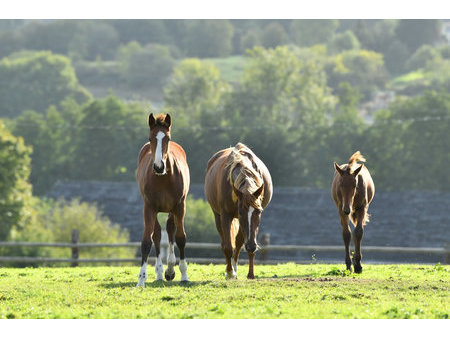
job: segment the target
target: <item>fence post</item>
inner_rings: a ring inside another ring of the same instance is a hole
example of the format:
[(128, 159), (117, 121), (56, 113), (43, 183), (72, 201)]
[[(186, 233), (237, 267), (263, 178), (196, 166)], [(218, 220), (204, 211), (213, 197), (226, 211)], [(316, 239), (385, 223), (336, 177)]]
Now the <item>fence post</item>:
[(266, 247), (270, 245), (270, 233), (263, 233), (262, 232), (260, 241), (262, 248), (265, 248), (265, 250), (262, 250), (260, 255), (260, 259), (263, 260), (268, 260), (269, 258), (269, 253)]
[[(77, 267), (78, 265), (79, 252), (79, 248), (78, 246), (76, 247), (72, 247), (72, 259), (77, 261), (71, 263), (72, 268), (73, 267)], [(74, 229), (73, 231), (72, 229), (72, 240), (71, 240), (73, 244), (79, 244), (79, 231), (78, 229)]]

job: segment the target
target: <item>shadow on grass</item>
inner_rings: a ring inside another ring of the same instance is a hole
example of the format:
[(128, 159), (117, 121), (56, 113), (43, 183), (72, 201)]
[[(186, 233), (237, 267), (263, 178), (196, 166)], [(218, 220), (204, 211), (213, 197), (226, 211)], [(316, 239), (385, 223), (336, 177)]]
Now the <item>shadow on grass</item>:
[[(158, 288), (175, 287), (194, 288), (200, 286), (206, 285), (212, 283), (212, 281), (191, 281), (187, 282), (171, 281), (170, 282), (164, 281), (155, 281), (151, 282), (147, 282), (145, 285), (145, 288)], [(105, 289), (126, 288), (136, 288), (137, 282), (133, 281), (134, 282), (119, 282), (103, 283), (99, 285)]]

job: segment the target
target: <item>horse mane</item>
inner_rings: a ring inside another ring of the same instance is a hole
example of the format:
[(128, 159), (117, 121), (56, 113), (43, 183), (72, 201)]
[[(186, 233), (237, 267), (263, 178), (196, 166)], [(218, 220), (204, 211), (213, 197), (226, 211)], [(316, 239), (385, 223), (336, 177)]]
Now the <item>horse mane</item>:
[(366, 162), (366, 160), (360, 152), (361, 151), (357, 151), (349, 158), (348, 167), (349, 168), (351, 169), (353, 165), (357, 164), (358, 161), (362, 162)]
[[(261, 174), (257, 168), (257, 166), (253, 159), (254, 155), (249, 148), (239, 142), (232, 150), (226, 163), (225, 169), (229, 169), (228, 174), (228, 180), (233, 187), (242, 192), (247, 194), (244, 196), (251, 196), (247, 202), (255, 208), (262, 209), (261, 202), (261, 198), (255, 199), (252, 194), (261, 187), (264, 181)], [(239, 166), (241, 167), (235, 179), (233, 174), (234, 170)]]

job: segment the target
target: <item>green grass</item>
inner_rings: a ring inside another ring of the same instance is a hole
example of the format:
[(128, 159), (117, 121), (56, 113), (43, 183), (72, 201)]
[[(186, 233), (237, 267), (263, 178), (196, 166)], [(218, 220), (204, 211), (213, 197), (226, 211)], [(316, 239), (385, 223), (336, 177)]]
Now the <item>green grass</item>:
[(395, 78), (391, 81), (391, 86), (396, 87), (404, 87), (408, 85), (410, 85), (417, 82), (429, 82), (430, 76), (430, 74), (425, 72), (422, 70), (417, 70), (399, 76)]
[(291, 263), (273, 266), (256, 265), (255, 271), (257, 278), (253, 280), (246, 280), (247, 265), (240, 265), (238, 273), (239, 280), (224, 280), (224, 265), (203, 265), (189, 264), (188, 270), (191, 282), (186, 285), (179, 283), (180, 274), (177, 267), (174, 282), (154, 282), (154, 267), (149, 267), (149, 279), (145, 288), (135, 288), (139, 267), (22, 268), (0, 268), (0, 318), (449, 318), (450, 269), (446, 266), (394, 265), (363, 265), (364, 271), (359, 275), (346, 273), (343, 265), (326, 265), (322, 264), (300, 265)]

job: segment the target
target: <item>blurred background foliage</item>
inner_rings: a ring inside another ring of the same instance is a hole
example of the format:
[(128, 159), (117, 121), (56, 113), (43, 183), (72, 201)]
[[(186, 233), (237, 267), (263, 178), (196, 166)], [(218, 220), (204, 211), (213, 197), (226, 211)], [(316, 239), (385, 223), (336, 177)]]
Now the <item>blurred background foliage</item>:
[[(344, 164), (355, 150), (361, 150), (379, 190), (434, 190), (449, 191), (450, 143), (450, 46), (447, 38), (450, 22), (443, 20), (0, 20), (0, 218), (0, 240), (68, 241), (68, 231), (74, 227), (92, 226), (92, 232), (82, 231), (89, 241), (127, 241), (127, 234), (105, 219), (96, 208), (77, 201), (48, 201), (43, 198), (57, 180), (135, 180), (137, 153), (148, 138), (147, 116), (151, 112), (170, 112), (173, 116), (172, 139), (184, 146), (190, 167), (192, 183), (203, 183), (207, 160), (218, 150), (244, 141), (270, 168), (275, 186), (293, 186), (329, 188), (333, 173), (333, 161)], [(211, 213), (205, 202), (189, 199), (186, 223), (190, 222), (190, 241), (201, 241), (216, 235)], [(75, 212), (86, 218), (77, 224)], [(128, 254), (120, 249), (115, 254), (119, 256)]]

